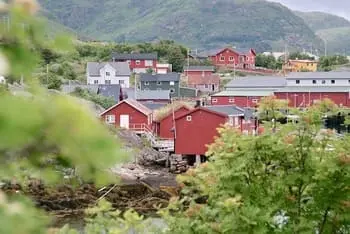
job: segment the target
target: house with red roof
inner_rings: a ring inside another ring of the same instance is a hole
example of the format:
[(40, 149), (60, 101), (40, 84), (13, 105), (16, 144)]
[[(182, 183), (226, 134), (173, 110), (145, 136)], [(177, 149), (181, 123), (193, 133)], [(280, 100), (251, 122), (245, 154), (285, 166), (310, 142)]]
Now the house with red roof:
[(130, 99), (126, 99), (111, 107), (100, 114), (101, 119), (105, 121), (108, 124), (113, 125), (117, 128), (133, 129), (148, 128), (152, 127), (153, 116), (153, 112), (148, 108), (142, 104), (134, 100)]
[(256, 53), (254, 49), (238, 49), (230, 47), (219, 49), (200, 53), (195, 57), (209, 59), (215, 67), (219, 68), (230, 69), (234, 69), (251, 70), (255, 69), (255, 63)]

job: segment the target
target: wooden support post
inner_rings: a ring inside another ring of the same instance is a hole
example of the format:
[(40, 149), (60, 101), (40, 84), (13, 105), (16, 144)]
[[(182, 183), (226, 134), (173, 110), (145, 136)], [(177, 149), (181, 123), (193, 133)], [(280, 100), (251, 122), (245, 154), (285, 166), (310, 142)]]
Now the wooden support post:
[(200, 155), (196, 155), (196, 167), (199, 167), (201, 163), (201, 156)]

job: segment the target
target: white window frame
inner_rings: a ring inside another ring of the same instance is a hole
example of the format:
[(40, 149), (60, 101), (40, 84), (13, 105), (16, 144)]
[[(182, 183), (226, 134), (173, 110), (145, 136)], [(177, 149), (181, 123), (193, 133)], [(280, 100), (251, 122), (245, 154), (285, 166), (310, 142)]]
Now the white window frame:
[(232, 61), (230, 62), (235, 61), (234, 56), (230, 56), (229, 59), (229, 61)]
[(220, 56), (220, 61), (225, 61), (225, 56)]
[(151, 67), (152, 65), (153, 67), (153, 60), (145, 60), (145, 66)]
[(141, 64), (141, 60), (137, 60), (135, 61), (136, 65), (140, 65)]
[(94, 84), (99, 84), (99, 81), (98, 80), (94, 80)]
[(295, 80), (296, 84), (300, 84), (300, 80), (296, 80), (296, 82)]
[(326, 80), (322, 80), (321, 82), (322, 84), (326, 84)]
[(187, 116), (186, 117), (186, 121), (191, 122), (192, 121), (192, 117), (193, 116), (189, 115)]
[(170, 81), (169, 85), (170, 83), (170, 86), (174, 86), (175, 84), (175, 82), (174, 81)]
[(106, 76), (110, 76), (110, 72), (106, 72)]
[(150, 83), (147, 81), (145, 82), (144, 83), (145, 86), (149, 86)]
[(125, 84), (125, 81), (123, 80), (119, 80), (119, 82), (117, 83), (121, 84)]
[(234, 119), (231, 115), (229, 118), (229, 124), (230, 126), (234, 126)]
[(131, 60), (127, 60), (127, 62), (130, 66), (131, 63)]
[(115, 115), (106, 115), (105, 117), (105, 121), (107, 124), (111, 124), (115, 123)]
[(217, 103), (218, 102), (217, 98), (213, 98), (212, 101), (212, 103)]
[(234, 103), (235, 101), (235, 99), (233, 98), (229, 98), (229, 103)]
[(111, 80), (105, 80), (105, 84), (108, 85), (112, 84), (111, 83)]

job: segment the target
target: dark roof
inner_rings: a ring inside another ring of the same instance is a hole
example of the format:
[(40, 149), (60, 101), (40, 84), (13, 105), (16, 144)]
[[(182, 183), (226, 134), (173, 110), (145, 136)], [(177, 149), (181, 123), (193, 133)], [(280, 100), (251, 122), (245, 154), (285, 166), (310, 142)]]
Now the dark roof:
[(230, 105), (232, 106), (206, 106), (205, 108), (209, 109), (209, 110), (223, 114), (229, 116), (244, 116), (245, 112), (245, 110), (241, 108), (234, 106)]
[(225, 87), (226, 88), (245, 88), (249, 87), (254, 88), (268, 88), (279, 87), (283, 87), (286, 85), (286, 81), (285, 77), (271, 76), (253, 76), (249, 77), (242, 77), (235, 79), (231, 80)]
[(146, 81), (150, 82), (155, 81), (173, 81), (177, 82), (180, 81), (180, 74), (178, 73), (159, 74), (154, 74), (142, 73), (144, 74), (140, 74), (140, 80), (142, 81)]
[(167, 103), (162, 103), (146, 102), (141, 102), (142, 104), (151, 110), (155, 110), (160, 109), (167, 105)]
[(106, 97), (110, 97), (114, 99), (117, 103), (120, 101), (120, 96), (121, 86), (118, 84), (114, 85), (99, 85), (98, 92), (98, 94), (103, 96)]
[(188, 67), (184, 67), (184, 71), (214, 71), (214, 66), (190, 66)]
[(131, 74), (130, 68), (128, 63), (126, 62), (104, 62), (100, 63), (96, 62), (88, 62), (87, 65), (87, 71), (90, 76), (100, 76), (100, 70), (108, 64), (109, 65), (114, 68), (119, 76), (130, 76)]
[(158, 56), (157, 53), (132, 53), (128, 54), (124, 53), (112, 53), (112, 59), (119, 60), (157, 60)]

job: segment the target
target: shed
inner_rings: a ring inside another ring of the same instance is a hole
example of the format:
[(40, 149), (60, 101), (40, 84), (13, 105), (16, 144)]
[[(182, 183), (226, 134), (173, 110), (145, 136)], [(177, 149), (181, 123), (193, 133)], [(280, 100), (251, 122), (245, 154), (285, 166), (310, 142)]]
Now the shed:
[(142, 127), (146, 127), (150, 128), (152, 125), (152, 121), (153, 115), (151, 110), (142, 104), (136, 101), (131, 99), (127, 99), (117, 104), (106, 110), (100, 114), (101, 118), (108, 124), (115, 125), (115, 127), (119, 127), (129, 129), (139, 129)]

